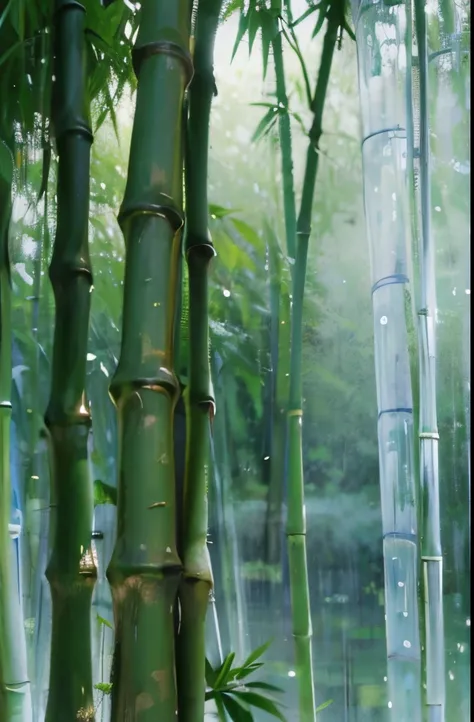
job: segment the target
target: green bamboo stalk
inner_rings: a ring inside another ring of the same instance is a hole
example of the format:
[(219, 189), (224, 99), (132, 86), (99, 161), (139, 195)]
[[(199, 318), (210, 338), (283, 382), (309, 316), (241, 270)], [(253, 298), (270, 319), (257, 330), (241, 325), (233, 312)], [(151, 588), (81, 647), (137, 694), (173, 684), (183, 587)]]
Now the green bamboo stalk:
[(277, 349), (276, 358), (276, 369), (272, 370), (274, 377), (273, 430), (270, 449), (270, 476), (267, 502), (266, 543), (266, 559), (269, 564), (279, 564), (281, 559), (282, 504), (284, 495), (284, 486), (286, 451), (287, 414), (289, 390), (290, 346), (290, 297), (287, 286), (282, 277), (283, 272), (276, 245), (276, 238), (272, 237), (269, 244), (269, 262), (271, 293), (270, 309), (274, 317), (274, 332)]
[(119, 364), (111, 385), (111, 393), (117, 406), (119, 423), (119, 473), (117, 497), (117, 538), (107, 574), (113, 593), (116, 638), (112, 675), (112, 722), (175, 722), (177, 706), (175, 671), (174, 609), (182, 567), (176, 545), (176, 501), (173, 435), (174, 410), (179, 394), (179, 384), (174, 371), (174, 352), (175, 318), (181, 230), (183, 225), (182, 199), (183, 144), (182, 139), (183, 97), (192, 74), (192, 61), (189, 53), (190, 23), (190, 0), (143, 0), (133, 59), (138, 85), (126, 190), (119, 217), (126, 244), (122, 344)]
[(90, 549), (93, 511), (92, 489), (87, 460), (87, 446), (91, 421), (84, 397), (92, 277), (88, 247), (90, 151), (93, 138), (90, 126), (87, 84), (84, 7), (74, 0), (55, 0), (56, 90), (52, 111), (58, 155), (57, 230), (49, 273), (56, 304), (53, 350), (51, 393), (45, 417), (49, 437), (51, 466), (51, 500), (55, 507), (52, 551), (46, 571), (52, 598), (52, 631), (49, 693), (46, 712), (46, 722), (80, 718), (93, 719), (90, 608), (96, 573)]
[(185, 245), (189, 284), (189, 382), (186, 392), (187, 409), (186, 460), (181, 533), (181, 546), (184, 570), (179, 592), (181, 616), (178, 640), (177, 672), (179, 696), (178, 712), (180, 722), (203, 722), (205, 691), (205, 623), (209, 597), (213, 584), (212, 573), (207, 545), (208, 516), (207, 497), (210, 456), (210, 422), (214, 414), (215, 403), (211, 380), (209, 358), (208, 291), (208, 266), (215, 253), (208, 229), (208, 208), (207, 187), (210, 110), (215, 89), (213, 66), (214, 44), (222, 0), (200, 0), (196, 18), (194, 57), (194, 77), (189, 90), (189, 116), (187, 129), (185, 174), (186, 188), (186, 222)]
[(439, 443), (436, 390), (436, 341), (435, 316), (436, 312), (435, 253), (431, 228), (431, 176), (428, 91), (428, 54), (425, 3), (420, 0), (414, 0), (415, 31), (417, 40), (420, 87), (419, 101), (420, 121), (419, 135), (420, 181), (419, 196), (421, 225), (420, 232), (420, 307), (418, 311), (419, 353), (419, 444), (422, 527), (422, 540), (421, 557), (422, 565), (425, 626), (426, 700), (429, 722), (445, 722), (445, 689), (443, 593), (443, 559), (440, 524), (438, 447)]
[[(278, 26), (279, 20), (274, 18), (275, 30), (272, 45), (276, 84), (277, 105), (284, 112), (279, 112), (279, 133), (282, 175), (283, 183), (283, 199), (287, 255), (294, 260), (296, 253), (296, 208), (294, 186), (291, 131), (288, 100), (284, 68), (282, 40), (282, 35)], [(281, 16), (281, 0), (273, 0), (272, 8)]]
[(13, 156), (7, 144), (0, 139), (0, 720), (7, 722), (27, 722), (31, 717), (30, 685), (27, 672), (24, 624), (14, 578), (9, 527), (12, 493), (10, 471), (10, 428), (12, 411), (11, 398), (12, 371), (11, 324), (11, 285), (8, 243), (12, 206)]
[(301, 203), (297, 224), (297, 238), (296, 257), (293, 279), (293, 299), (291, 333), (290, 378), (290, 388), (288, 418), (288, 472), (289, 476), (288, 491), (288, 513), (286, 531), (289, 563), (293, 637), (295, 642), (296, 671), (299, 687), (299, 702), (300, 722), (312, 722), (316, 719), (311, 645), (312, 633), (306, 550), (306, 528), (304, 506), (304, 477), (302, 453), (302, 379), (301, 375), (302, 357), (303, 301), (314, 192), (319, 160), (319, 143), (322, 132), (322, 120), (333, 56), (337, 40), (339, 23), (337, 3), (333, 3), (329, 10), (318, 77), (312, 107), (314, 115), (310, 131)]

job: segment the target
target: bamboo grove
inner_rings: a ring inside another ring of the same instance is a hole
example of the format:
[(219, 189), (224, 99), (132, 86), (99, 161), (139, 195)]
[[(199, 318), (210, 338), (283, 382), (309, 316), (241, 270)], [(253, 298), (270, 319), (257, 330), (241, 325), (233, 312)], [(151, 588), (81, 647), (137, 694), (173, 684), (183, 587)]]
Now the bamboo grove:
[[(89, 0), (0, 0), (0, 70), (9, 89), (0, 111), (0, 722), (41, 722), (24, 627), (20, 588), (11, 550), (12, 465), (13, 347), (10, 239), (16, 189), (31, 188), (25, 147), (41, 157), (41, 174), (29, 203), (44, 220), (37, 258), (31, 333), (35, 341), (35, 396), (49, 395), (42, 418), (34, 413), (28, 426), (31, 455), (23, 497), (25, 507), (46, 496), (50, 515), (40, 552), (29, 527), (26, 544), (32, 571), (25, 597), (34, 617), (42, 603), (43, 571), (51, 597), (49, 680), (43, 713), (46, 722), (98, 722), (97, 690), (109, 697), (111, 722), (204, 722), (206, 703), (213, 702), (219, 721), (252, 722), (256, 709), (286, 721), (275, 685), (247, 678), (259, 669), (265, 644), (237, 663), (232, 648), (223, 653), (214, 593), (215, 580), (228, 571), (207, 543), (213, 504), (223, 503), (210, 487), (219, 454), (231, 470), (226, 418), (226, 377), (219, 377), (210, 331), (210, 286), (216, 253), (210, 218), (225, 223), (230, 211), (211, 204), (209, 178), (213, 99), (218, 93), (213, 48), (219, 26), (233, 16), (239, 21), (232, 59), (246, 42), (252, 57), (258, 37), (264, 83), (271, 71), (275, 87), (252, 141), (275, 138), (279, 168), (281, 220), (266, 219), (261, 250), (269, 274), (268, 376), (262, 476), (265, 482), (265, 563), (287, 575), (297, 701), (291, 721), (320, 722), (332, 700), (319, 706), (312, 626), (319, 612), (311, 607), (305, 493), (303, 359), (308, 268), (316, 207), (326, 202), (319, 185), (327, 101), (341, 44), (356, 40), (362, 116), (365, 211), (371, 256), (386, 625), (386, 659), (389, 705), (397, 722), (450, 722), (446, 713), (445, 625), (440, 500), (442, 488), (436, 366), (436, 249), (432, 228), (430, 110), (433, 57), (448, 52), (460, 10), (441, 1), (438, 15), (444, 44), (440, 51), (423, 3), (416, 0), (365, 2), (333, 0), (292, 4), (291, 0)], [(135, 102), (125, 189), (117, 218), (125, 248), (120, 350), (109, 386), (91, 401), (87, 377), (94, 297), (94, 273), (89, 245), (92, 224), (91, 189), (102, 178), (90, 159), (95, 134), (105, 122), (118, 133), (120, 102), (131, 90)], [(116, 530), (106, 575), (112, 598), (113, 626), (113, 652), (109, 679), (94, 686), (93, 607), (98, 579), (98, 533), (93, 514), (101, 502), (116, 506)], [(110, 399), (117, 444), (112, 463), (116, 478), (110, 484), (93, 480), (94, 415), (106, 415)], [(292, 85), (286, 65), (287, 52), (296, 57), (307, 120), (300, 187), (293, 126), (304, 123), (291, 109)], [(51, 289), (55, 301), (51, 343), (40, 348), (39, 306)], [(316, 63), (303, 53), (297, 29), (304, 24), (321, 41)], [(221, 524), (222, 557), (237, 558), (234, 522)], [(388, 32), (407, 63), (391, 66), (376, 28)], [(50, 487), (40, 495), (38, 446), (47, 444)], [(234, 626), (243, 625), (243, 602), (237, 585), (226, 593), (237, 597)], [(43, 356), (48, 357), (45, 389), (38, 381)], [(257, 245), (262, 240), (243, 223), (238, 228)], [(210, 643), (208, 631), (212, 612), (217, 643)], [(392, 221), (379, 219), (393, 199)], [(49, 281), (42, 271), (42, 258), (49, 260)], [(34, 659), (34, 676), (41, 674), (42, 660)], [(51, 254), (48, 228), (55, 227)], [(39, 559), (48, 552), (44, 571)]]

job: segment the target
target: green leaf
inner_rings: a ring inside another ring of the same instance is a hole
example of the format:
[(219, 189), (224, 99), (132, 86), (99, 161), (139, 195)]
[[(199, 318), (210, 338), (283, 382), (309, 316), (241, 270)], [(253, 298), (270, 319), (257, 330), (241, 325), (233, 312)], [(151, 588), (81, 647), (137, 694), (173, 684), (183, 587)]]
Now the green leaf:
[(233, 662), (235, 658), (235, 653), (232, 652), (227, 655), (222, 664), (218, 670), (217, 677), (214, 686), (217, 689), (219, 689), (228, 682), (228, 676), (231, 670)]
[(215, 683), (217, 676), (217, 672), (213, 668), (208, 659), (206, 657), (205, 664), (205, 676), (206, 684), (210, 687), (215, 687)]
[(265, 132), (270, 130), (275, 123), (278, 116), (278, 109), (276, 106), (272, 106), (263, 117), (260, 121), (257, 127), (252, 136), (251, 142), (255, 142), (264, 136)]
[(103, 683), (98, 683), (94, 685), (94, 688), (99, 691), (103, 693), (103, 694), (110, 695), (112, 690), (112, 683), (105, 683), (101, 682)]
[(320, 9), (319, 16), (312, 34), (312, 38), (316, 37), (316, 36), (320, 31), (323, 25), (327, 15), (328, 4), (328, 0), (326, 0), (320, 4)]
[(112, 630), (113, 630), (113, 626), (109, 621), (97, 614), (96, 616), (98, 623), (109, 628)]
[(261, 709), (282, 722), (286, 722), (286, 718), (279, 709), (275, 702), (263, 695), (253, 692), (241, 691), (235, 690), (232, 694), (250, 705)]
[(232, 721), (233, 722), (253, 722), (253, 716), (248, 707), (234, 697), (234, 698), (227, 694), (222, 694), (222, 701)]
[(323, 703), (316, 708), (316, 713), (318, 713), (324, 709), (328, 707), (332, 704), (333, 704), (333, 700), (331, 699), (329, 700), (328, 700)]
[(270, 12), (262, 9), (259, 14), (261, 15), (260, 21), (261, 29), (262, 54), (263, 62), (263, 79), (265, 80), (266, 76), (270, 46), (278, 31), (276, 23)]
[(263, 663), (256, 663), (246, 667), (242, 667), (234, 670), (235, 674), (235, 679), (242, 680), (262, 667), (263, 667)]
[(271, 639), (260, 646), (253, 651), (247, 658), (241, 667), (248, 667), (251, 665), (265, 653), (273, 642), (273, 639)]
[(245, 13), (243, 8), (242, 8), (240, 17), (238, 30), (231, 58), (231, 63), (235, 56), (241, 42), (248, 28), (248, 17)]
[(251, 4), (248, 14), (249, 19), (248, 20), (249, 49), (249, 55), (251, 54), (256, 35), (258, 30), (261, 26), (261, 19), (264, 11), (259, 10)]
[(105, 483), (100, 480), (94, 480), (94, 507), (103, 504), (108, 504), (117, 505), (117, 489)]
[(232, 214), (239, 212), (239, 209), (227, 208), (214, 204), (209, 204), (208, 208), (209, 214), (212, 218), (220, 219)]
[(249, 682), (245, 683), (245, 687), (248, 688), (263, 689), (272, 692), (283, 693), (284, 691), (283, 689), (276, 686), (268, 683), (255, 681), (256, 682)]

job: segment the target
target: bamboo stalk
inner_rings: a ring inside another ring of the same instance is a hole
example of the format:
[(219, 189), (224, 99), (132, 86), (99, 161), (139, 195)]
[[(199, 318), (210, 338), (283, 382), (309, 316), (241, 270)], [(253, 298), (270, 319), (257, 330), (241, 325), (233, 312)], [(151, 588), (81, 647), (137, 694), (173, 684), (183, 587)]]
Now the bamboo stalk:
[(179, 597), (181, 614), (178, 641), (177, 671), (179, 696), (178, 712), (180, 722), (202, 722), (205, 697), (205, 623), (209, 597), (213, 586), (212, 573), (207, 545), (208, 516), (207, 497), (210, 455), (210, 421), (214, 414), (215, 405), (210, 373), (209, 354), (208, 293), (208, 266), (215, 253), (208, 229), (208, 208), (207, 187), (210, 110), (215, 89), (213, 66), (214, 44), (222, 0), (200, 0), (196, 18), (194, 57), (194, 75), (189, 92), (189, 116), (187, 132), (185, 176), (186, 186), (186, 222), (185, 245), (189, 284), (189, 382), (186, 392), (187, 409), (186, 458), (181, 533), (183, 576), (179, 589)]
[[(407, 203), (407, 176), (403, 160), (411, 130), (407, 115), (410, 78), (395, 62), (382, 79), (379, 47), (375, 44), (367, 56), (366, 41), (376, 25), (390, 25), (399, 49), (404, 48), (409, 56), (411, 48), (411, 29), (404, 0), (391, 7), (361, 5), (356, 30), (359, 53), (361, 95), (364, 82), (367, 88), (366, 105), (362, 105), (364, 128), (363, 152), (365, 205), (371, 254), (376, 379), (377, 383), (378, 429), (385, 591), (388, 694), (393, 718), (403, 722), (413, 722), (422, 720), (421, 664), (419, 624), (418, 521), (416, 447), (413, 443), (413, 430), (417, 409), (412, 390), (417, 382), (417, 342), (409, 280), (410, 259), (407, 254), (405, 210)], [(380, 209), (387, 210), (380, 219)], [(373, 67), (362, 65), (362, 59)], [(391, 203), (394, 211), (390, 220)]]
[(31, 717), (31, 701), (26, 659), (26, 647), (23, 616), (14, 575), (12, 548), (9, 528), (12, 493), (10, 470), (10, 429), (12, 412), (11, 397), (12, 372), (11, 323), (11, 283), (8, 244), (12, 205), (13, 157), (7, 144), (0, 138), (0, 347), (0, 719), (6, 722), (27, 722)]
[(49, 273), (56, 303), (53, 350), (51, 394), (45, 417), (45, 423), (49, 433), (52, 489), (51, 498), (55, 508), (52, 551), (46, 571), (52, 598), (52, 630), (50, 680), (46, 716), (46, 722), (57, 722), (63, 719), (93, 719), (90, 608), (96, 573), (90, 550), (93, 512), (92, 489), (87, 460), (87, 448), (91, 419), (84, 400), (85, 377), (92, 281), (88, 247), (90, 151), (93, 138), (90, 126), (87, 84), (84, 7), (73, 0), (57, 0), (55, 8), (56, 78), (56, 95), (53, 105), (53, 119), (58, 153), (57, 230)]
[[(289, 257), (294, 260), (296, 253), (296, 208), (294, 186), (291, 131), (289, 109), (289, 103), (287, 94), (284, 67), (282, 41), (281, 32), (278, 27), (278, 19), (274, 18), (275, 30), (272, 45), (276, 84), (276, 90), (277, 104), (283, 112), (279, 112), (279, 133), (282, 175), (283, 183), (283, 199), (286, 241), (286, 250)], [(281, 0), (273, 0), (274, 9), (279, 17), (281, 14)]]
[(192, 74), (192, 64), (188, 49), (190, 32), (190, 0), (144, 0), (133, 57), (138, 84), (126, 189), (119, 217), (126, 244), (122, 343), (119, 363), (111, 385), (111, 393), (117, 406), (119, 423), (119, 473), (117, 499), (117, 538), (107, 574), (113, 593), (115, 625), (115, 648), (112, 672), (112, 722), (175, 722), (177, 707), (175, 671), (174, 608), (182, 568), (176, 545), (176, 497), (173, 449), (173, 421), (179, 386), (174, 370), (174, 340), (180, 237), (183, 224), (182, 201), (182, 113), (184, 92)]
[(414, 13), (420, 83), (419, 106), (420, 121), (419, 126), (419, 194), (421, 226), (419, 255), (420, 263), (420, 307), (418, 311), (419, 357), (420, 378), (419, 383), (419, 429), (420, 475), (422, 503), (422, 545), (421, 552), (425, 624), (426, 701), (429, 722), (445, 722), (445, 690), (443, 592), (443, 561), (440, 525), (438, 448), (439, 438), (437, 419), (436, 376), (436, 342), (435, 315), (436, 311), (435, 254), (431, 228), (431, 177), (428, 92), (428, 55), (425, 4), (419, 0), (414, 0)]
[(289, 563), (293, 634), (295, 642), (296, 670), (299, 687), (300, 722), (311, 722), (316, 718), (311, 644), (312, 632), (306, 550), (306, 530), (304, 496), (304, 475), (302, 453), (302, 379), (301, 375), (302, 355), (303, 303), (314, 191), (319, 161), (319, 143), (322, 132), (322, 120), (332, 61), (337, 40), (339, 21), (337, 4), (332, 4), (329, 10), (320, 66), (312, 108), (314, 115), (309, 135), (310, 142), (308, 146), (301, 203), (297, 224), (297, 236), (296, 255), (293, 278), (293, 298), (291, 332), (290, 385), (288, 419), (288, 511), (286, 531)]

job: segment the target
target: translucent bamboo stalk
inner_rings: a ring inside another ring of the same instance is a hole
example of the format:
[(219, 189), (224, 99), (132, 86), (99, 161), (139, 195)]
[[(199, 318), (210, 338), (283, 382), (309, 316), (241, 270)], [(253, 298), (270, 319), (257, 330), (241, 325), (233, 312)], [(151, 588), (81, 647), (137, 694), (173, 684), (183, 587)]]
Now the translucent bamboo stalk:
[(7, 722), (28, 722), (31, 718), (31, 698), (27, 667), (26, 648), (24, 624), (18, 589), (14, 577), (15, 572), (9, 526), (12, 497), (12, 489), (10, 471), (10, 430), (12, 409), (11, 400), (12, 369), (11, 346), (11, 293), (8, 245), (12, 205), (13, 157), (8, 145), (0, 138), (0, 720)]
[(112, 668), (112, 722), (175, 722), (178, 704), (176, 687), (174, 610), (182, 566), (177, 550), (176, 533), (176, 496), (173, 433), (174, 412), (179, 393), (179, 384), (174, 372), (174, 339), (180, 240), (183, 223), (182, 200), (183, 172), (183, 97), (192, 74), (192, 64), (189, 52), (190, 26), (190, 0), (142, 0), (139, 29), (132, 57), (138, 84), (126, 189), (119, 219), (126, 245), (122, 342), (119, 364), (111, 385), (111, 393), (117, 406), (119, 423), (119, 475), (117, 489), (117, 538), (107, 574), (113, 593), (115, 628), (115, 650)]
[(199, 0), (196, 19), (194, 56), (194, 75), (189, 92), (189, 117), (187, 126), (185, 176), (186, 186), (186, 217), (185, 250), (188, 269), (189, 295), (189, 341), (188, 386), (186, 390), (186, 459), (181, 530), (180, 535), (183, 564), (183, 577), (179, 588), (180, 616), (177, 664), (178, 686), (178, 709), (180, 722), (199, 722), (203, 719), (205, 695), (205, 624), (209, 598), (213, 585), (212, 573), (207, 544), (208, 519), (207, 496), (210, 456), (210, 422), (214, 415), (215, 404), (210, 372), (209, 353), (208, 290), (208, 266), (215, 253), (208, 229), (207, 179), (210, 111), (215, 89), (213, 66), (214, 44), (222, 0)]
[(383, 532), (388, 682), (388, 702), (394, 722), (422, 722), (421, 667), (418, 590), (417, 473), (413, 440), (414, 414), (410, 367), (416, 364), (416, 334), (412, 322), (412, 305), (409, 275), (410, 271), (407, 170), (407, 110), (406, 97), (407, 55), (411, 47), (410, 7), (404, 3), (370, 2), (353, 3), (359, 66), (359, 79), (364, 137), (362, 147), (364, 175), (365, 209), (371, 260), (375, 347), (381, 497)]
[(52, 259), (49, 272), (56, 304), (50, 401), (44, 418), (49, 433), (51, 468), (51, 502), (54, 507), (53, 543), (46, 574), (52, 596), (52, 626), (50, 678), (46, 722), (82, 717), (93, 719), (90, 607), (96, 572), (90, 551), (93, 513), (92, 488), (87, 459), (91, 420), (84, 399), (92, 278), (88, 247), (88, 237), (91, 133), (87, 87), (85, 28), (85, 8), (73, 0), (57, 0), (55, 7), (56, 83), (53, 111), (54, 129), (58, 153), (57, 228)]
[(431, 197), (429, 121), (428, 58), (427, 34), (425, 4), (419, 0), (414, 0), (414, 21), (416, 42), (413, 49), (412, 63), (418, 72), (418, 93), (413, 102), (419, 103), (416, 114), (418, 121), (413, 129), (413, 140), (416, 144), (413, 150), (414, 167), (417, 177), (415, 198), (419, 205), (417, 214), (420, 219), (418, 243), (419, 273), (419, 306), (417, 310), (419, 347), (419, 445), (420, 463), (422, 543), (421, 550), (423, 594), (425, 626), (425, 652), (426, 700), (429, 722), (445, 722), (444, 630), (443, 607), (443, 562), (440, 525), (437, 404), (436, 395), (436, 298), (434, 246), (431, 229)]

